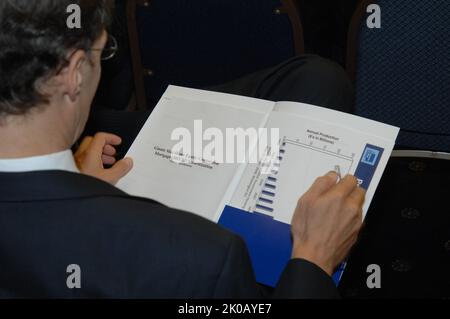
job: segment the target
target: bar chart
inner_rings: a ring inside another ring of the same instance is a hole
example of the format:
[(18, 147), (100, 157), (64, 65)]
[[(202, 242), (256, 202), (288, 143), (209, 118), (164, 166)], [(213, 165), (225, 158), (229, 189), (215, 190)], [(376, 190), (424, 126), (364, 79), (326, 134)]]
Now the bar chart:
[[(301, 195), (305, 193), (313, 183), (316, 178), (336, 169), (337, 166), (343, 176), (350, 172), (353, 165), (355, 156), (351, 153), (345, 152), (341, 149), (334, 149), (324, 143), (313, 142), (305, 143), (299, 140), (291, 139), (285, 137), (280, 146), (278, 161), (274, 164), (270, 174), (264, 177), (264, 181), (261, 184), (260, 190), (254, 205), (253, 212), (272, 216), (272, 217), (281, 222), (290, 223), (297, 202)], [(291, 185), (296, 185), (295, 189)]]

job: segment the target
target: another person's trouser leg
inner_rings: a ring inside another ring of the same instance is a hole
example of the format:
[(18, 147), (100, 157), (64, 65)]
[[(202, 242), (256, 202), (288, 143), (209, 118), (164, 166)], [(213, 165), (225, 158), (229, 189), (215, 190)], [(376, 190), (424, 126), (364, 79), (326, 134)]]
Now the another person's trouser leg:
[[(304, 55), (296, 57), (284, 62), (277, 66), (264, 70), (255, 73), (225, 84), (208, 88), (210, 90), (276, 101), (289, 101), (306, 103), (346, 112), (351, 112), (353, 97), (351, 83), (343, 69), (335, 63), (314, 55)], [(101, 131), (117, 134), (122, 137), (123, 143), (118, 155), (120, 157), (124, 156), (144, 124), (151, 111), (130, 112), (101, 110), (93, 112), (88, 124), (86, 134), (92, 134)]]
[(237, 80), (221, 85), (210, 88), (211, 90), (275, 101), (287, 101), (307, 103), (341, 111), (348, 112), (352, 112), (353, 94), (351, 82), (342, 68), (338, 64), (320, 57), (312, 55), (303, 55), (288, 60), (277, 66), (249, 75)]

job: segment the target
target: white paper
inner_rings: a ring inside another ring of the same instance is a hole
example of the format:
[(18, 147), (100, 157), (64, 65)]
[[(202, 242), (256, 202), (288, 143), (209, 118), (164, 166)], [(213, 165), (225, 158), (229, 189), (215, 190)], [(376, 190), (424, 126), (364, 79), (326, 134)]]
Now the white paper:
[[(308, 110), (307, 117), (297, 115), (292, 112), (286, 113), (281, 111), (278, 104), (274, 112), (270, 115), (266, 127), (270, 128), (275, 127), (280, 128), (280, 134), (285, 144), (279, 168), (275, 173), (267, 176), (259, 175), (258, 182), (251, 185), (259, 165), (254, 163), (248, 165), (232, 199), (231, 206), (251, 212), (256, 212), (269, 215), (276, 220), (286, 223), (290, 223), (298, 200), (310, 187), (316, 178), (334, 170), (338, 166), (342, 175), (354, 174), (366, 145), (371, 144), (384, 148), (384, 152), (381, 158), (374, 176), (367, 191), (366, 200), (363, 211), (365, 216), (376, 189), (393, 148), (398, 129), (379, 123), (336, 112), (324, 112), (319, 107), (316, 115), (314, 107), (304, 105)], [(316, 136), (310, 132), (321, 133), (325, 140), (310, 139), (309, 135)], [(354, 122), (367, 129), (363, 131), (353, 129)], [(253, 185), (252, 192), (247, 191)], [(330, 135), (335, 139), (325, 138)]]
[[(130, 194), (153, 199), (171, 207), (191, 212), (216, 222), (224, 206), (229, 205), (251, 212), (264, 213), (281, 222), (290, 223), (298, 199), (312, 184), (314, 180), (339, 166), (342, 174), (354, 174), (358, 163), (367, 144), (377, 145), (384, 150), (367, 193), (364, 213), (366, 213), (393, 148), (399, 129), (391, 126), (343, 113), (301, 103), (285, 102), (278, 103), (232, 95), (170, 86), (164, 95), (135, 141), (127, 156), (133, 158), (135, 165), (131, 173), (119, 183), (118, 187)], [(195, 120), (203, 120), (203, 129), (213, 126), (224, 131), (228, 128), (279, 128), (283, 153), (277, 174), (261, 175), (261, 164), (220, 164), (210, 168), (180, 165), (162, 157), (163, 152), (155, 149), (170, 150), (177, 142), (170, 139), (174, 129), (184, 127), (194, 133), (193, 125)], [(265, 197), (263, 193), (273, 180), (275, 188), (272, 196)], [(261, 211), (257, 206), (260, 200), (266, 200), (265, 205), (259, 205), (268, 209)], [(316, 134), (324, 136), (323, 140), (310, 138)]]
[(260, 127), (266, 120), (268, 114), (274, 107), (275, 103), (248, 98), (236, 97), (231, 95), (174, 87), (170, 87), (157, 106), (133, 144), (127, 155), (134, 160), (134, 168), (128, 175), (119, 182), (118, 187), (130, 194), (153, 199), (168, 206), (182, 210), (192, 212), (208, 219), (213, 220), (217, 212), (219, 204), (230, 187), (239, 168), (240, 164), (224, 164), (214, 165), (212, 169), (193, 164), (188, 166), (177, 164), (160, 155), (171, 155), (161, 150), (171, 150), (177, 142), (170, 139), (175, 128), (188, 128), (194, 139), (194, 120), (202, 120), (204, 130), (210, 127), (220, 128), (224, 132), (226, 128), (243, 127)]

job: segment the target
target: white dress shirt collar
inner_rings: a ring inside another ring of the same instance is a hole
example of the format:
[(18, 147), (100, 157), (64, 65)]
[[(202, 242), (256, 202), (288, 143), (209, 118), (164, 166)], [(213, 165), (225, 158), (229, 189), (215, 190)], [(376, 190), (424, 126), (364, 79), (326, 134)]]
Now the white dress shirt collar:
[(42, 156), (14, 159), (0, 159), (0, 172), (9, 173), (29, 172), (38, 171), (58, 170), (62, 171), (66, 171), (75, 173), (79, 173), (79, 171), (74, 160), (73, 153), (69, 150), (61, 152)]

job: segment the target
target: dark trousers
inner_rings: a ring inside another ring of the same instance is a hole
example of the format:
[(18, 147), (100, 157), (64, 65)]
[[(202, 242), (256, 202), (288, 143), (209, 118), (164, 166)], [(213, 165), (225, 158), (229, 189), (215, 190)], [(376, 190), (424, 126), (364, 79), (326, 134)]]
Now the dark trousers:
[[(222, 85), (209, 88), (209, 90), (258, 98), (275, 101), (286, 101), (301, 102), (320, 106), (345, 112), (351, 112), (353, 98), (352, 85), (345, 72), (339, 65), (328, 60), (312, 55), (304, 55), (291, 59), (271, 68), (246, 76), (242, 78)], [(86, 129), (86, 135), (91, 135), (101, 131), (116, 134), (122, 137), (123, 145), (118, 151), (119, 158), (124, 156), (150, 114), (150, 111), (130, 112), (106, 110), (95, 110), (91, 116)]]

